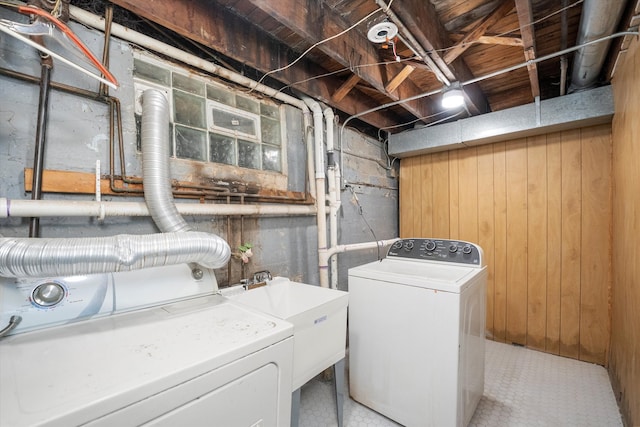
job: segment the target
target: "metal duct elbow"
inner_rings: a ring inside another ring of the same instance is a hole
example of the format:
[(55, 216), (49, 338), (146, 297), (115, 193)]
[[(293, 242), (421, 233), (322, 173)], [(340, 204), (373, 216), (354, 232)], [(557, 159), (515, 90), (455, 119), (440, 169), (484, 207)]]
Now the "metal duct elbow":
[(217, 236), (202, 232), (162, 233), (144, 236), (134, 235), (122, 235), (94, 238), (0, 238), (0, 276), (9, 277), (37, 277), (79, 275), (134, 270), (159, 266), (195, 262), (208, 268), (220, 268), (228, 262), (230, 252), (228, 244)]
[[(585, 0), (582, 7), (582, 15), (576, 44), (580, 45), (599, 38), (608, 36), (614, 33), (623, 13), (625, 0)], [(574, 57), (571, 81), (569, 92), (574, 92), (592, 87), (596, 84), (607, 54), (610, 40), (583, 47), (577, 51)]]

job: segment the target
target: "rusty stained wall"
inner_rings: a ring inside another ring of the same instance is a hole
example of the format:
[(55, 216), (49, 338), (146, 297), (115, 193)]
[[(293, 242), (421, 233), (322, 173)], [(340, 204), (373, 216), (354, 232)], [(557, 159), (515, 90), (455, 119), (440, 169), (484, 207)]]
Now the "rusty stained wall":
[[(220, 286), (251, 276), (256, 270), (269, 269), (272, 273), (311, 283), (318, 284), (317, 233), (315, 216), (302, 217), (266, 218), (186, 217), (187, 222), (196, 230), (216, 233), (228, 240), (234, 252), (242, 242), (253, 242), (255, 255), (244, 268), (238, 259), (231, 259), (230, 268), (215, 270)], [(50, 109), (47, 146), (45, 153), (45, 168), (86, 172), (94, 172), (96, 160), (100, 160), (103, 173), (108, 169), (108, 110), (104, 104), (69, 95), (53, 90), (50, 96)], [(0, 196), (12, 199), (29, 199), (31, 194), (24, 191), (23, 169), (33, 167), (35, 128), (38, 100), (38, 86), (0, 75)], [(363, 182), (356, 189), (364, 214), (375, 230), (378, 238), (389, 238), (397, 235), (397, 192), (392, 189), (366, 186), (370, 184), (394, 187), (395, 181), (387, 171), (378, 167), (375, 160), (385, 161), (379, 143), (347, 129), (345, 137), (348, 148), (361, 157), (345, 156), (345, 173), (351, 181)], [(110, 70), (118, 76), (121, 87), (110, 93), (121, 100), (127, 174), (141, 176), (141, 155), (135, 149), (134, 93), (132, 76), (133, 54), (129, 44), (113, 39), (111, 43)], [(41, 218), (42, 237), (83, 237), (155, 233), (157, 229), (150, 218), (111, 217), (101, 221), (95, 218)], [(287, 120), (287, 190), (304, 192), (306, 176), (306, 148), (303, 141), (302, 114), (297, 108), (286, 106), (284, 110)], [(0, 66), (39, 77), (39, 60), (36, 51), (7, 36), (0, 39)], [(348, 190), (341, 192), (345, 203), (341, 213), (340, 244), (373, 240), (352, 202), (352, 193)], [(56, 61), (51, 80), (95, 91), (99, 88), (96, 82)], [(7, 236), (28, 236), (28, 218), (0, 219), (0, 234)], [(341, 256), (341, 286), (346, 288), (346, 269), (356, 264), (377, 259), (375, 252)], [(103, 34), (73, 24), (73, 28), (93, 52), (101, 52)], [(171, 164), (172, 178), (180, 180), (196, 176), (198, 167), (184, 160), (172, 160)], [(93, 200), (92, 196), (45, 194), (44, 199)], [(142, 198), (103, 197), (103, 200), (142, 201)], [(16, 19), (7, 10), (0, 10), (0, 18)], [(361, 158), (365, 152), (370, 159)]]

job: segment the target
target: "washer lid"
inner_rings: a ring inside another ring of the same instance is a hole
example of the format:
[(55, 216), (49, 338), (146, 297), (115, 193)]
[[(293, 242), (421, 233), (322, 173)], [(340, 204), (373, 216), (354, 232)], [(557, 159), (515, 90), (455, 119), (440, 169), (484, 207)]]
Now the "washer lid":
[(401, 259), (385, 258), (385, 259), (349, 269), (349, 277), (358, 277), (398, 284), (457, 293), (461, 292), (473, 283), (486, 275), (486, 267), (477, 267), (460, 265), (446, 264), (439, 262), (418, 261)]

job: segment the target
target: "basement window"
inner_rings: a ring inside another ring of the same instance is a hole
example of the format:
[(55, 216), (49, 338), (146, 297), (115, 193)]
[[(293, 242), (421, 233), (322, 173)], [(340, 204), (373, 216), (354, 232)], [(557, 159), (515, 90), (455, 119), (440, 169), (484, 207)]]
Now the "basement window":
[(169, 62), (165, 62), (142, 54), (137, 54), (134, 58), (135, 113), (138, 130), (138, 150), (140, 150), (140, 130), (142, 107), (141, 101), (142, 93), (148, 89), (157, 89), (165, 94), (170, 104), (171, 118), (170, 128), (171, 140), (170, 152), (173, 157), (195, 161), (216, 163), (258, 170), (282, 173), (283, 153), (283, 121), (279, 106), (264, 100), (255, 98), (223, 85), (212, 79), (192, 73)]

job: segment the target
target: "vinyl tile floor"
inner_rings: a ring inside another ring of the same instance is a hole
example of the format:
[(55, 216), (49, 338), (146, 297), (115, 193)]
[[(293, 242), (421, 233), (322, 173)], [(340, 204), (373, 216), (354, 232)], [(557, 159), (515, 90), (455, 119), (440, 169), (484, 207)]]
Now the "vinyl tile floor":
[[(469, 425), (474, 427), (513, 426), (622, 427), (622, 422), (606, 370), (601, 366), (487, 340), (486, 348), (485, 387), (483, 396)], [(328, 427), (337, 426), (336, 410), (332, 382), (326, 382), (317, 378), (302, 386), (300, 406), (300, 427)], [(397, 423), (350, 399), (346, 390), (345, 395), (343, 422), (345, 427), (376, 427), (399, 426)]]

